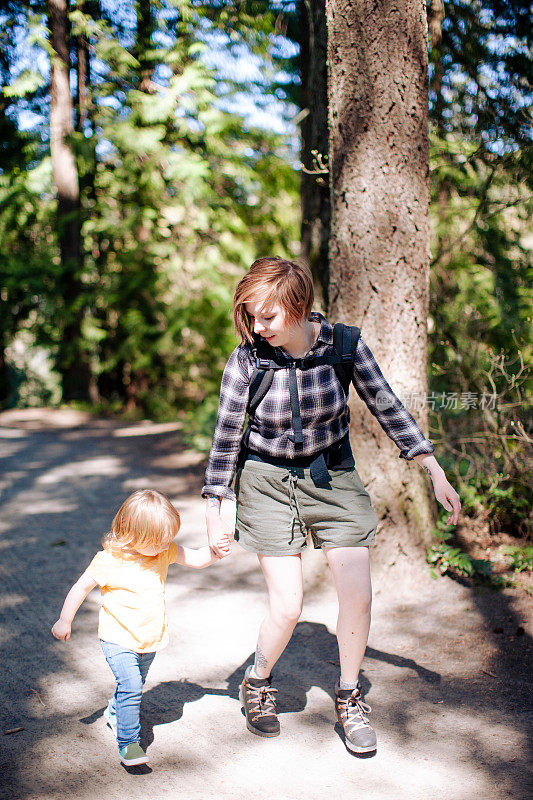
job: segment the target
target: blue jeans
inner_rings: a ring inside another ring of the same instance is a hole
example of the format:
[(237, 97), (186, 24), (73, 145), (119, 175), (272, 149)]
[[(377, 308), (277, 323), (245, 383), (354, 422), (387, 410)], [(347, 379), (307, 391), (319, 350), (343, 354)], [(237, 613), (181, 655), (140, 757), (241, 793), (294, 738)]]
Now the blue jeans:
[(117, 740), (119, 748), (140, 740), (140, 706), (143, 686), (149, 669), (155, 657), (155, 652), (138, 653), (116, 644), (100, 640), (105, 657), (115, 677), (117, 684), (115, 693), (109, 704), (110, 712), (116, 714), (117, 726)]

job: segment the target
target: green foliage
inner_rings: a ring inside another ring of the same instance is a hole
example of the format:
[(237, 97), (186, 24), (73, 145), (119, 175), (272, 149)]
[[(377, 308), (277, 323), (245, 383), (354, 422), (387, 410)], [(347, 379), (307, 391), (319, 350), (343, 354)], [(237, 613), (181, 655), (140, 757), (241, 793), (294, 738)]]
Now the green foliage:
[(212, 439), (215, 427), (218, 407), (218, 394), (213, 394), (206, 397), (204, 401), (195, 409), (187, 413), (183, 428), (183, 437), (185, 442), (199, 452), (207, 456), (211, 447)]
[(426, 560), (430, 567), (430, 573), (433, 578), (447, 574), (455, 577), (470, 578), (477, 582), (488, 584), (494, 589), (500, 589), (510, 584), (510, 581), (502, 576), (493, 574), (494, 565), (490, 560), (482, 559), (473, 559), (461, 548), (453, 545), (453, 532), (445, 530), (446, 526), (443, 520), (439, 520), (437, 528), (432, 531), (437, 542), (427, 549)]
[[(0, 185), (0, 244), (14, 255), (7, 268), (8, 282), (3, 294), (6, 344), (31, 321), (35, 344), (45, 344), (53, 355), (63, 348), (63, 331), (68, 320), (79, 319), (80, 340), (74, 344), (90, 361), (96, 400), (106, 406), (163, 418), (174, 416), (178, 408), (196, 408), (217, 391), (224, 360), (235, 343), (231, 321), (232, 292), (238, 278), (255, 257), (272, 251), (293, 257), (297, 234), (297, 177), (291, 165), (287, 138), (246, 126), (242, 117), (221, 107), (217, 81), (203, 60), (208, 14), (186, 1), (165, 3), (164, 14), (151, 7), (150, 18), (143, 18), (138, 5), (131, 4), (134, 24), (124, 8), (113, 20), (91, 16), (91, 3), (71, 13), (72, 34), (88, 38), (95, 80), (90, 88), (90, 103), (85, 128), (69, 137), (78, 165), (81, 189), (83, 264), (76, 277), (82, 289), (74, 299), (61, 292), (61, 274), (49, 160), (34, 149), (35, 165), (4, 175), (5, 189)], [(5, 96), (16, 100), (39, 89), (44, 75), (22, 74), (10, 78)], [(246, 36), (248, 45), (264, 52), (275, 21), (268, 16)], [(42, 20), (25, 21), (28, 40), (31, 26), (34, 46), (49, 52), (49, 43), (41, 37)], [(33, 249), (22, 247), (33, 232), (48, 231)], [(38, 170), (47, 179), (37, 187), (33, 174)], [(232, 87), (226, 80), (225, 99)]]
[(500, 552), (509, 559), (511, 569), (515, 572), (519, 573), (525, 571), (529, 572), (533, 571), (533, 546), (526, 546), (522, 547), (514, 545), (515, 546), (503, 546), (500, 548)]
[(432, 183), (433, 263), (431, 278), (429, 331), (430, 389), (444, 399), (430, 411), (432, 433), (446, 467), (455, 474), (467, 514), (487, 514), (493, 530), (524, 535), (528, 533), (533, 496), (529, 461), (531, 373), (527, 366), (533, 354), (531, 345), (530, 290), (532, 276), (528, 250), (527, 223), (531, 210), (530, 157), (519, 150), (499, 157), (462, 138), (432, 135)]
[(437, 571), (442, 575), (449, 571), (452, 571), (465, 576), (472, 576), (474, 573), (474, 565), (472, 559), (465, 553), (458, 548), (452, 547), (445, 542), (437, 545), (433, 545), (429, 550), (427, 556), (428, 563), (434, 567), (431, 571), (432, 577), (437, 577)]
[[(444, 16), (439, 36), (432, 35), (432, 47), (430, 51), (430, 115), (440, 133), (458, 134), (463, 138), (475, 141), (488, 149), (531, 144), (531, 131), (526, 110), (531, 99), (529, 75), (530, 71), (531, 37), (530, 3), (525, 0), (444, 0)], [(439, 5), (427, 3), (432, 30), (432, 13)]]
[(8, 98), (19, 97), (23, 97), (29, 93), (33, 93), (39, 88), (45, 85), (45, 80), (41, 73), (31, 70), (24, 70), (11, 85), (4, 87), (2, 91), (4, 96)]
[(533, 502), (531, 472), (528, 450), (531, 439), (531, 373), (527, 366), (532, 359), (531, 316), (531, 241), (528, 227), (532, 208), (532, 169), (531, 128), (526, 121), (530, 40), (528, 3), (493, 0), (445, 0), (441, 32), (432, 16), (436, 5), (429, 7), (431, 39), (430, 72), (432, 262), (429, 322), (429, 378), (431, 391), (445, 399), (430, 410), (431, 431), (440, 459), (454, 476), (468, 514), (487, 518), (492, 530), (527, 536), (531, 523), (530, 512)]

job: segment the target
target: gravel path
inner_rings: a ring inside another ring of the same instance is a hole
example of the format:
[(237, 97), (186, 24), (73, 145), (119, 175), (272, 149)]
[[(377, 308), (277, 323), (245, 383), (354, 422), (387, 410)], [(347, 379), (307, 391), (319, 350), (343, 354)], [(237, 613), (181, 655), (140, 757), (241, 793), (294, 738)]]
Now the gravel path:
[(255, 558), (236, 546), (232, 557), (203, 572), (171, 567), (167, 588), (171, 645), (154, 660), (143, 699), (143, 744), (148, 747), (151, 769), (125, 770), (118, 761), (112, 736), (101, 718), (113, 681), (97, 642), (98, 593), (93, 591), (78, 613), (70, 643), (59, 643), (49, 633), (67, 590), (92, 557), (119, 504), (133, 489), (152, 486), (168, 493), (182, 513), (182, 542), (196, 547), (204, 543), (203, 504), (199, 496), (204, 468), (198, 455), (182, 448), (176, 425), (98, 420), (70, 411), (25, 410), (0, 413), (0, 483), (2, 506), (0, 521), (0, 626), (2, 695), (0, 709), (0, 797), (9, 800), (98, 800), (183, 798), (187, 800), (249, 800), (253, 798), (316, 800), (326, 795), (381, 800), (465, 800), (479, 798), (524, 800), (533, 796), (526, 735), (531, 726), (531, 618), (527, 618), (528, 598), (511, 589), (501, 593), (469, 589), (447, 579), (431, 580), (425, 564), (402, 564), (402, 553), (390, 555), (393, 563), (375, 570), (373, 624), (362, 677), (380, 745), (373, 758), (349, 756), (334, 722), (332, 693), (339, 666), (334, 635), (336, 608), (331, 581), (313, 552), (306, 556), (307, 592), (302, 619), (276, 670), (282, 736), (265, 740), (246, 732), (237, 697), (238, 685), (253, 654), (256, 633), (264, 608), (264, 594)]

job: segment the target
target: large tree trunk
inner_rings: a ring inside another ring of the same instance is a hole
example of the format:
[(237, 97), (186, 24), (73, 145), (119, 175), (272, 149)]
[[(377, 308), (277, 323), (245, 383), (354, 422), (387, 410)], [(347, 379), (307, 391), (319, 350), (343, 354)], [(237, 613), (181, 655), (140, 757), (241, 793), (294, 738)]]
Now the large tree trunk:
[(80, 197), (77, 164), (67, 137), (73, 132), (73, 106), (69, 82), (70, 65), (68, 7), (66, 0), (48, 0), (47, 4), (51, 46), (54, 51), (51, 60), (50, 136), (53, 177), (57, 192), (57, 224), (62, 268), (59, 294), (64, 302), (63, 315), (64, 327), (57, 360), (62, 380), (63, 400), (89, 399), (89, 366), (81, 345), (82, 338), (81, 329), (84, 309), (78, 300), (84, 289), (81, 279), (82, 263), (80, 235)]
[(301, 124), (301, 160), (303, 167), (301, 178), (301, 205), (302, 211), (301, 238), (302, 256), (311, 268), (317, 287), (320, 291), (323, 306), (327, 308), (330, 222), (330, 195), (327, 174), (320, 173), (320, 164), (327, 164), (329, 149), (327, 79), (327, 31), (325, 11), (325, 0), (301, 0), (299, 8), (301, 98), (303, 118)]
[[(339, 320), (360, 326), (383, 371), (395, 392), (427, 396), (426, 362), (429, 261), (428, 113), (426, 16), (422, 0), (377, 0), (327, 0), (328, 44), (328, 68), (332, 230), (330, 242), (329, 313), (332, 321)], [(397, 449), (362, 403), (356, 400), (352, 408), (352, 440), (356, 459), (370, 489), (376, 510), (383, 520), (381, 541), (418, 542), (429, 540), (432, 517), (432, 507), (423, 475), (417, 465), (406, 466)], [(413, 413), (425, 433), (428, 424), (425, 410)]]

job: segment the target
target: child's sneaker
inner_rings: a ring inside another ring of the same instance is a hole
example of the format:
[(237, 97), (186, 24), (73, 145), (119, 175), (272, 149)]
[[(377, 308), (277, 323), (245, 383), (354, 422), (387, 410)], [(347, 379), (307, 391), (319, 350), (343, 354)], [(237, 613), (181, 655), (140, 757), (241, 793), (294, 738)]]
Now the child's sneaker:
[(363, 702), (359, 685), (353, 690), (340, 690), (338, 683), (335, 687), (335, 706), (338, 720), (344, 729), (346, 747), (353, 752), (358, 753), (371, 752), (377, 750), (377, 738), (375, 732), (369, 723), (367, 715), (371, 712), (371, 707)]
[(280, 725), (276, 713), (274, 692), (278, 691), (271, 686), (271, 678), (265, 679), (253, 679), (249, 674), (252, 667), (248, 667), (239, 691), (239, 698), (245, 714), (247, 728), (253, 733), (263, 737), (274, 737), (280, 734)]
[(117, 731), (117, 721), (115, 713), (111, 709), (109, 705), (108, 706), (103, 713), (103, 717), (109, 727), (110, 727), (116, 737)]
[(123, 764), (127, 766), (134, 766), (148, 763), (148, 757), (138, 742), (134, 742), (119, 748), (120, 759)]

